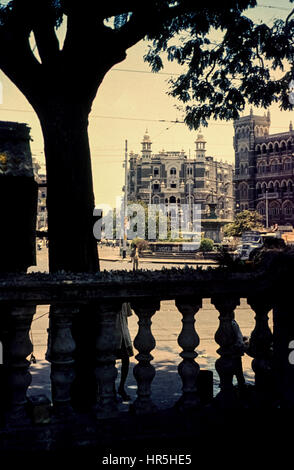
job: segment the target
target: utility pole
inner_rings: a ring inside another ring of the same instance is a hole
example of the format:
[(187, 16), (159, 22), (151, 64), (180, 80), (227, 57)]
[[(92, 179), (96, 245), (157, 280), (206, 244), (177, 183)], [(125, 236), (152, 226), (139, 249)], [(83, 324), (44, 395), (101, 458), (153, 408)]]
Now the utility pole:
[(188, 191), (189, 199), (189, 230), (192, 231), (193, 224), (192, 222), (191, 205), (191, 180), (188, 180), (188, 189), (189, 193)]
[(127, 258), (126, 257), (127, 241), (127, 202), (128, 182), (127, 157), (128, 155), (127, 152), (127, 140), (125, 140), (125, 159), (124, 163), (125, 173), (124, 196), (124, 216), (123, 237), (123, 259)]
[(267, 189), (265, 193), (265, 197), (266, 213), (266, 227), (267, 229), (269, 225), (269, 221), (268, 206), (268, 191)]

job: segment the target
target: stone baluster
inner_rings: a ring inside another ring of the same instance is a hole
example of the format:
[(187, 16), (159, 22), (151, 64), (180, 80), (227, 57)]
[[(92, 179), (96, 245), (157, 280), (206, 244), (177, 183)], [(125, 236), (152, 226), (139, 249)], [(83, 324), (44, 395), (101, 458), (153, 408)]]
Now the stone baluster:
[(27, 420), (27, 411), (26, 407), (27, 401), (27, 391), (32, 379), (29, 370), (30, 363), (27, 358), (33, 349), (29, 334), (32, 320), (35, 312), (35, 306), (15, 306), (11, 307), (7, 346), (9, 351), (3, 351), (7, 361), (9, 397), (10, 404), (7, 416), (8, 422), (13, 424), (20, 425)]
[(139, 319), (138, 324), (139, 327), (137, 335), (134, 340), (134, 346), (139, 352), (135, 357), (139, 363), (134, 368), (133, 372), (138, 386), (136, 399), (130, 407), (131, 411), (137, 414), (144, 414), (156, 411), (157, 407), (152, 401), (151, 396), (151, 384), (155, 376), (155, 367), (150, 363), (154, 357), (149, 353), (155, 348), (156, 342), (151, 330), (151, 318), (160, 307), (160, 303), (158, 300), (142, 299), (139, 301), (134, 301), (131, 305)]
[(202, 306), (202, 299), (188, 298), (176, 298), (176, 306), (182, 315), (182, 330), (178, 338), (178, 344), (183, 350), (180, 354), (183, 360), (178, 367), (178, 371), (183, 383), (182, 389), (183, 393), (176, 405), (179, 409), (183, 409), (195, 407), (199, 404), (199, 398), (197, 394), (197, 378), (200, 366), (194, 361), (198, 354), (195, 350), (199, 344), (199, 337), (194, 327), (195, 321), (195, 315)]
[(47, 360), (51, 363), (51, 383), (52, 399), (55, 417), (69, 417), (73, 415), (71, 403), (71, 387), (75, 377), (74, 364), (73, 355), (76, 347), (75, 342), (72, 336), (72, 320), (74, 315), (78, 313), (78, 308), (71, 305), (52, 305), (50, 309), (50, 324), (48, 340), (48, 348), (46, 356)]
[(234, 311), (236, 306), (240, 304), (239, 299), (222, 297), (216, 297), (211, 299), (211, 302), (220, 313), (219, 318), (220, 322), (219, 327), (215, 334), (215, 341), (221, 346), (217, 351), (220, 356), (216, 361), (215, 368), (220, 378), (220, 388), (221, 390), (217, 397), (220, 404), (224, 407), (233, 407), (236, 401), (233, 384), (233, 375), (240, 376), (241, 357), (244, 350), (239, 341), (237, 333), (238, 326), (234, 320)]
[(290, 270), (287, 279), (283, 279), (285, 286), (277, 284), (273, 309), (273, 370), (275, 385), (275, 389), (277, 393), (280, 406), (282, 408), (293, 411), (294, 407), (294, 374), (293, 351), (294, 329), (293, 301), (292, 294), (292, 279)]
[(119, 346), (119, 333), (116, 327), (117, 315), (121, 312), (122, 302), (116, 301), (104, 301), (99, 307), (99, 312), (97, 318), (96, 355), (96, 369), (95, 371), (97, 387), (98, 400), (95, 408), (97, 417), (100, 418), (116, 416), (118, 412), (117, 407), (115, 388), (115, 383), (118, 373), (115, 365), (116, 361), (116, 352)]
[(249, 347), (247, 353), (254, 358), (252, 361), (252, 368), (255, 374), (255, 387), (258, 394), (262, 394), (262, 402), (270, 398), (273, 392), (273, 340), (273, 335), (268, 323), (268, 314), (272, 307), (272, 303), (266, 300), (267, 296), (261, 296), (247, 299), (248, 304), (255, 313), (255, 318), (256, 324), (254, 329), (251, 333)]

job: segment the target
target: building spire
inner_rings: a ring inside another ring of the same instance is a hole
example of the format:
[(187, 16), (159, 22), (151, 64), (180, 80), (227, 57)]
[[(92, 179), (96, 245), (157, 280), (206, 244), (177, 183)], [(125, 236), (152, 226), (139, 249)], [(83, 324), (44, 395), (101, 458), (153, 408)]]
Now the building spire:
[(268, 110), (267, 117), (267, 118), (269, 122), (271, 118), (270, 111), (270, 110)]
[(151, 158), (151, 147), (152, 143), (150, 137), (148, 133), (148, 129), (146, 128), (145, 134), (144, 134), (142, 142), (141, 141), (142, 147), (142, 157), (149, 158)]

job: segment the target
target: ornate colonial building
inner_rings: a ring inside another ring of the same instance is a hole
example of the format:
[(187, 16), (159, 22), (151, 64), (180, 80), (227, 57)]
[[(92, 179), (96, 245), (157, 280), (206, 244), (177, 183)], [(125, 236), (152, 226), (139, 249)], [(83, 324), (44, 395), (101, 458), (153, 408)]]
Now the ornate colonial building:
[(251, 109), (250, 115), (240, 118), (234, 122), (235, 136), (234, 135), (235, 167), (236, 211), (238, 212), (246, 209), (258, 211), (263, 217), (265, 224), (267, 217), (269, 225), (277, 223), (283, 225), (289, 223), (294, 225), (293, 169), (294, 145), (294, 131), (291, 123), (287, 132), (275, 134), (269, 134), (270, 122), (270, 116), (269, 112), (263, 116), (254, 115)]
[(48, 230), (48, 221), (47, 204), (46, 199), (47, 201), (47, 182), (45, 166), (40, 164), (36, 159), (33, 159), (34, 174), (35, 180), (38, 184), (38, 195), (37, 218), (37, 227), (36, 225), (37, 230), (46, 231)]
[(234, 207), (233, 186), (233, 166), (225, 162), (215, 160), (210, 156), (206, 156), (206, 142), (203, 135), (199, 132), (196, 142), (195, 155), (192, 159), (186, 155), (184, 151), (167, 151), (163, 150), (157, 154), (152, 154), (152, 142), (146, 130), (142, 143), (141, 155), (131, 152), (129, 159), (128, 200), (141, 200), (147, 203), (162, 204), (168, 205), (169, 203), (186, 204), (192, 203), (201, 204), (203, 218), (209, 217), (212, 205), (216, 207), (216, 214), (218, 218), (232, 220)]

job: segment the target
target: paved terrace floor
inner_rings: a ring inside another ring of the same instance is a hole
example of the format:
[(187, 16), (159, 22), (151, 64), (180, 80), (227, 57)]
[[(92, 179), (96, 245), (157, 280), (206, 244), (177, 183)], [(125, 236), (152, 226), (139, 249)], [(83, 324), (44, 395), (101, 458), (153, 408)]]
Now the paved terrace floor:
[[(156, 346), (152, 353), (154, 357), (153, 364), (156, 370), (156, 375), (152, 384), (152, 393), (154, 402), (162, 409), (172, 406), (181, 394), (181, 381), (176, 369), (181, 359), (179, 355), (182, 349), (178, 346), (177, 339), (181, 329), (181, 316), (176, 307), (174, 301), (163, 301), (159, 312), (154, 315), (152, 325), (152, 331), (156, 341)], [(39, 306), (34, 318), (31, 331), (35, 357), (37, 362), (31, 366), (32, 382), (29, 392), (30, 395), (44, 393), (50, 397), (50, 365), (45, 359), (47, 336), (49, 306)], [(196, 328), (200, 339), (200, 343), (197, 349), (198, 355), (197, 361), (201, 368), (213, 370), (214, 376), (214, 394), (218, 393), (218, 376), (214, 369), (215, 360), (219, 357), (216, 351), (218, 347), (214, 340), (214, 335), (218, 327), (218, 313), (208, 298), (203, 303), (203, 308), (196, 314)], [(132, 264), (128, 260), (122, 260), (118, 255), (118, 249), (108, 247), (104, 247), (99, 254), (101, 258), (101, 270), (120, 269), (132, 269)], [(254, 313), (248, 306), (246, 301), (242, 298), (240, 306), (236, 310), (236, 318), (243, 334), (249, 336), (254, 327)], [(162, 260), (140, 261), (140, 268), (156, 270), (163, 267), (182, 266), (176, 263), (167, 264)], [(127, 391), (133, 401), (136, 397), (136, 383), (133, 376), (132, 370), (137, 361), (133, 356), (130, 363), (130, 371), (127, 382)], [(31, 267), (28, 271), (48, 271), (47, 248), (42, 248), (38, 253), (38, 266)], [(252, 358), (244, 355), (243, 360), (244, 375), (248, 383), (253, 383), (253, 373), (251, 367)], [(129, 318), (129, 328), (133, 340), (137, 332), (137, 317), (134, 315)], [(121, 409), (127, 409), (128, 403), (121, 403)], [(191, 260), (187, 260), (187, 265), (192, 265)], [(273, 318), (270, 314), (270, 326)], [(120, 360), (117, 364), (120, 370)]]

